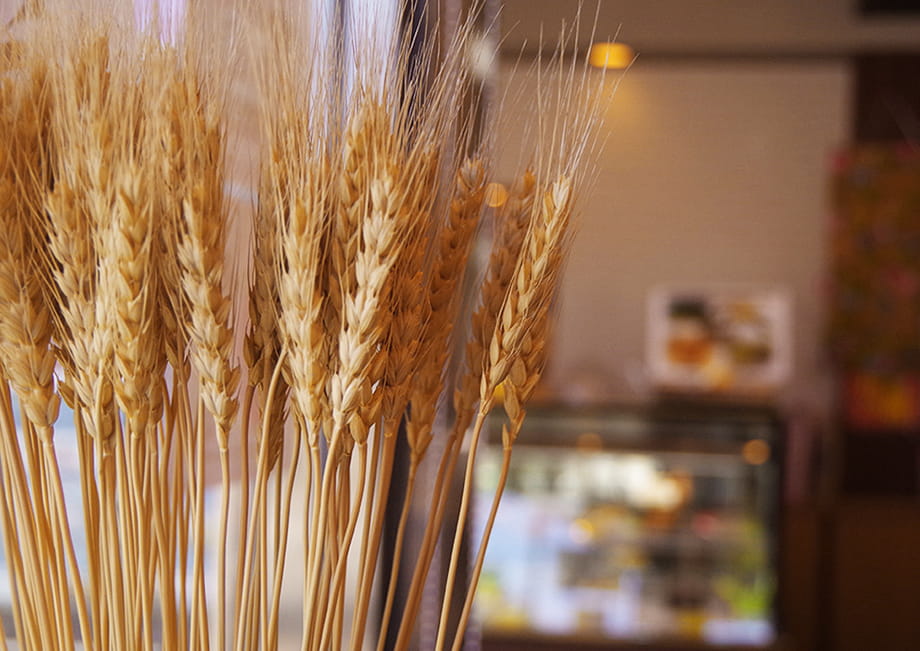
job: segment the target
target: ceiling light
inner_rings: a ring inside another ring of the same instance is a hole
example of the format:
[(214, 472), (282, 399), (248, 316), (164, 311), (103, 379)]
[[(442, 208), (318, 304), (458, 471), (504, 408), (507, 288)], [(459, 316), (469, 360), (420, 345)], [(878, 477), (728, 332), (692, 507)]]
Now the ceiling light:
[(597, 43), (592, 45), (589, 56), (589, 62), (593, 67), (612, 69), (625, 69), (631, 64), (635, 57), (635, 51), (629, 46), (622, 43)]

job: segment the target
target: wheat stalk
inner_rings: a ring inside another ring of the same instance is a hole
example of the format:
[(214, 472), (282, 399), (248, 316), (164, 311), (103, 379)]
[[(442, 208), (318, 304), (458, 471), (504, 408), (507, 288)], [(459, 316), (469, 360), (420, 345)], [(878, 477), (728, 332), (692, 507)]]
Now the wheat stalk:
[(49, 264), (58, 308), (54, 334), (65, 375), (60, 387), (62, 397), (75, 411), (80, 457), (81, 482), (88, 546), (90, 589), (94, 630), (97, 640), (107, 638), (110, 626), (121, 627), (123, 619), (112, 617), (111, 599), (117, 593), (106, 576), (107, 561), (100, 552), (104, 535), (96, 524), (102, 507), (100, 491), (94, 478), (97, 465), (95, 446), (111, 439), (113, 432), (114, 395), (109, 385), (102, 380), (96, 354), (101, 342), (97, 326), (96, 293), (98, 264), (87, 187), (92, 179), (102, 175), (90, 173), (93, 165), (102, 165), (102, 155), (93, 145), (93, 119), (99, 119), (108, 94), (108, 45), (104, 38), (85, 42), (71, 43), (72, 50), (61, 53), (63, 61), (51, 90), (56, 109), (52, 115), (52, 132), (58, 156), (55, 172), (56, 184), (44, 203), (53, 227), (48, 229), (50, 254), (55, 264)]
[[(40, 557), (50, 553), (49, 599), (45, 605), (53, 604), (50, 614), (58, 624), (58, 642), (65, 647), (73, 645), (73, 634), (60, 615), (70, 612), (70, 595), (63, 567), (73, 583), (81, 630), (89, 640), (89, 627), (85, 596), (73, 546), (53, 440), (53, 425), (57, 417), (60, 396), (55, 392), (53, 375), (55, 356), (51, 343), (53, 313), (46, 299), (47, 255), (42, 247), (48, 227), (42, 208), (42, 196), (50, 181), (51, 167), (47, 80), (46, 68), (41, 60), (33, 60), (21, 86), (10, 88), (8, 79), (4, 80), (4, 127), (8, 134), (0, 159), (0, 222), (8, 232), (0, 248), (0, 290), (3, 306), (0, 310), (0, 353), (3, 370), (19, 397), (23, 410), (23, 426), (33, 492), (39, 500), (33, 500), (38, 525), (50, 539), (41, 546)], [(18, 528), (22, 530), (26, 493), (25, 480), (18, 465), (12, 469), (20, 498)], [(18, 453), (19, 445), (7, 419), (5, 428), (10, 454)], [(30, 554), (30, 564), (35, 570), (37, 558)]]
[[(352, 647), (357, 649), (363, 641), (371, 590), (377, 565), (377, 553), (389, 491), (398, 429), (404, 416), (415, 371), (419, 366), (424, 326), (424, 266), (426, 229), (435, 197), (423, 192), (418, 192), (406, 200), (407, 241), (396, 263), (395, 276), (391, 284), (389, 302), (392, 314), (387, 335), (387, 363), (384, 373), (384, 383), (380, 425), (375, 437), (374, 459), (368, 479), (368, 486), (376, 487), (367, 504), (360, 554), (358, 600), (353, 617)], [(408, 174), (419, 174), (419, 182), (413, 185), (417, 188), (430, 187), (436, 180), (439, 169), (439, 156), (428, 146), (410, 159), (409, 166), (415, 168)]]
[(497, 213), (494, 241), (487, 269), (480, 290), (479, 306), (472, 316), (470, 336), (465, 346), (465, 367), (453, 396), (455, 415), (455, 421), (449, 432), (444, 452), (434, 482), (435, 486), (422, 539), (420, 555), (413, 574), (407, 599), (405, 622), (415, 622), (425, 580), (434, 553), (438, 535), (441, 529), (449, 495), (448, 491), (459, 455), (461, 437), (472, 422), (482, 371), (484, 353), (517, 262), (517, 258), (529, 223), (532, 207), (534, 180), (533, 174), (528, 170), (512, 190), (512, 195)]
[[(512, 422), (511, 434), (504, 433), (506, 440), (516, 436), (523, 418), (519, 400), (530, 396), (539, 378), (541, 356), (531, 351), (543, 351), (548, 304), (555, 291), (572, 235), (571, 220), (574, 208), (573, 179), (583, 180), (591, 172), (582, 163), (596, 145), (593, 128), (597, 116), (583, 109), (596, 109), (604, 97), (597, 87), (587, 87), (585, 75), (578, 79), (576, 68), (567, 67), (565, 53), (566, 42), (565, 34), (561, 40), (554, 65), (564, 73), (555, 96), (551, 97), (553, 121), (545, 124), (542, 110), (547, 99), (541, 90), (538, 95), (537, 155), (543, 165), (536, 168), (535, 196), (543, 199), (532, 207), (527, 231), (490, 338), (482, 350), (482, 370), (480, 374), (479, 407), (474, 421), (467, 459), (458, 517), (446, 581), (436, 644), (437, 651), (443, 649), (446, 642), (449, 610), (470, 502), (476, 453), (485, 419), (493, 405), (495, 392), (513, 370), (518, 387), (510, 392), (508, 407)], [(466, 604), (455, 637), (454, 648), (459, 646), (469, 616)], [(557, 177), (541, 188), (540, 177), (554, 172)], [(474, 569), (473, 581), (468, 592), (474, 592), (479, 570)], [(503, 478), (496, 492), (495, 509), (504, 486)], [(535, 368), (528, 368), (525, 353), (534, 356), (529, 360)], [(542, 75), (542, 65), (537, 65), (538, 81)], [(504, 463), (510, 463), (510, 446)], [(575, 100), (586, 102), (584, 106), (574, 105)], [(473, 341), (480, 339), (474, 332)]]
[[(229, 326), (231, 304), (223, 289), (223, 263), (226, 214), (223, 207), (221, 178), (218, 174), (222, 152), (220, 125), (212, 125), (199, 132), (200, 161), (200, 179), (183, 203), (184, 233), (179, 249), (183, 286), (190, 305), (189, 339), (192, 345), (192, 363), (200, 378), (201, 394), (199, 399), (214, 420), (220, 457), (224, 501), (221, 507), (221, 551), (218, 570), (219, 646), (223, 649), (225, 597), (227, 519), (229, 490), (229, 433), (237, 408), (236, 390), (239, 382), (239, 370), (232, 362), (232, 335)], [(198, 440), (197, 463), (196, 514), (197, 540), (195, 561), (200, 583), (203, 548), (203, 441)], [(207, 617), (203, 613), (199, 624), (202, 642), (207, 647)], [(204, 611), (204, 586), (195, 589), (200, 611)], [(198, 429), (203, 434), (202, 412), (199, 408)]]
[[(411, 638), (465, 431), (473, 424), (436, 648), (460, 646), (515, 440), (544, 363), (552, 305), (590, 155), (593, 118), (574, 105), (589, 78), (570, 67), (554, 95), (540, 93), (536, 103), (562, 117), (548, 122), (538, 110), (534, 161), (496, 216), (495, 242), (459, 379), (453, 384), (451, 358), (468, 259), (479, 221), (493, 152), (475, 145), (477, 121), (457, 108), (477, 99), (463, 58), (475, 21), (467, 20), (441, 49), (412, 40), (425, 30), (405, 18), (403, 39), (350, 52), (349, 37), (374, 31), (371, 19), (357, 15), (351, 25), (276, 2), (233, 19), (227, 45), (203, 39), (212, 16), (191, 9), (180, 21), (158, 9), (136, 14), (114, 3), (65, 5), (51, 0), (16, 23), (30, 38), (0, 51), (0, 125), (9, 136), (0, 149), (0, 381), (0, 519), (13, 583), (15, 637), (28, 648), (75, 648), (74, 603), (83, 648), (193, 648), (278, 649), (282, 588), (292, 552), (288, 540), (294, 512), (303, 512), (302, 648), (319, 650), (360, 649), (373, 619), (370, 602), (377, 575), (384, 515), (391, 505), (399, 441), (408, 446), (408, 472), (380, 629), (370, 632), (382, 649), (392, 626), (401, 650)], [(249, 265), (224, 258), (231, 221), (225, 194), (229, 112), (226, 91), (244, 23), (260, 92), (262, 142)], [(505, 452), (501, 477), (456, 631), (446, 631), (479, 440), (498, 385), (505, 388)], [(73, 409), (88, 554), (85, 582), (73, 548), (53, 434), (60, 399)], [(220, 469), (215, 586), (206, 579), (206, 434), (212, 427)], [(429, 461), (438, 468), (418, 549), (406, 543), (417, 483)], [(456, 410), (440, 457), (430, 451), (445, 393)], [(234, 481), (239, 487), (239, 547), (235, 573), (227, 572)], [(409, 557), (415, 557), (408, 599), (396, 604), (396, 578)], [(230, 284), (239, 270), (249, 277), (248, 307), (239, 310)], [(238, 337), (249, 376), (243, 388), (236, 359)], [(321, 23), (331, 35), (325, 48), (313, 48)], [(17, 432), (12, 393), (23, 411)], [(249, 312), (244, 334), (233, 317)], [(252, 464), (249, 435), (254, 431), (257, 450)]]
[[(350, 192), (357, 190), (357, 201), (352, 193), (344, 211), (345, 219), (351, 222), (356, 210), (370, 210), (361, 228), (359, 249), (354, 257), (355, 291), (345, 293), (341, 318), (342, 326), (339, 342), (339, 370), (331, 379), (334, 433), (330, 446), (335, 450), (337, 435), (347, 427), (350, 438), (358, 448), (359, 484), (357, 494), (363, 496), (368, 432), (378, 419), (382, 393), (373, 389), (384, 377), (386, 367), (385, 346), (390, 314), (383, 300), (404, 240), (405, 220), (401, 220), (404, 199), (400, 176), (404, 171), (393, 144), (386, 113), (370, 102), (353, 141), (357, 147), (367, 146), (370, 165), (358, 170)], [(342, 588), (347, 552), (357, 523), (361, 499), (357, 499), (347, 519), (342, 549), (333, 576), (331, 601), (334, 605)], [(329, 628), (320, 639), (320, 648), (324, 648)], [(346, 251), (353, 242), (348, 242), (341, 250)]]
[(463, 162), (456, 175), (456, 188), (450, 203), (448, 219), (438, 237), (437, 255), (433, 264), (423, 305), (425, 326), (419, 346), (419, 352), (424, 362), (416, 369), (410, 391), (411, 406), (406, 426), (406, 435), (410, 453), (409, 478), (396, 536), (396, 553), (391, 571), (382, 627), (378, 646), (383, 643), (395, 593), (396, 579), (400, 567), (401, 548), (415, 484), (417, 470), (430, 444), (436, 409), (444, 384), (444, 367), (450, 351), (451, 332), (458, 304), (458, 291), (481, 212), (485, 188), (485, 172), (482, 159), (471, 159)]

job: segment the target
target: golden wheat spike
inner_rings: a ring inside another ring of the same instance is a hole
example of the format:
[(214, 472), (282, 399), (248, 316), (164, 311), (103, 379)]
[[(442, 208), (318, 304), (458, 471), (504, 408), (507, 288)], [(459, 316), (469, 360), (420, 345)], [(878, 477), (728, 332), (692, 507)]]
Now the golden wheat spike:
[[(345, 644), (348, 585), (356, 591), (350, 648), (360, 650), (370, 613), (384, 513), (389, 506), (399, 427), (406, 416), (411, 468), (398, 536), (402, 539), (416, 478), (434, 435), (467, 261), (495, 157), (477, 136), (470, 112), (456, 109), (478, 99), (464, 60), (475, 21), (468, 20), (441, 46), (416, 44), (422, 28), (408, 20), (402, 37), (353, 53), (339, 17), (319, 15), (280, 0), (237, 14), (230, 31), (245, 26), (261, 104), (259, 164), (251, 261), (224, 260), (230, 222), (224, 188), (230, 106), (225, 99), (237, 55), (205, 35), (206, 13), (191, 10), (179, 20), (160, 9), (137, 13), (114, 0), (51, 1), (15, 27), (31, 37), (0, 51), (0, 123), (6, 135), (0, 151), (0, 377), (19, 397), (25, 416), (21, 435), (15, 430), (10, 392), (0, 398), (0, 518), (6, 542), (22, 536), (23, 548), (8, 554), (17, 585), (16, 634), (23, 647), (71, 649), (78, 637), (69, 613), (74, 603), (85, 648), (153, 648), (154, 638), (171, 648), (277, 648), (281, 643), (279, 599), (288, 561), (287, 533), (296, 511), (303, 512), (303, 649), (340, 650)], [(497, 235), (454, 400), (456, 413), (439, 466), (422, 544), (405, 552), (416, 557), (412, 586), (399, 627), (397, 649), (408, 646), (464, 433), (475, 417), (457, 534), (462, 539), (476, 446), (495, 386), (505, 383), (509, 421), (504, 440), (509, 454), (544, 362), (552, 304), (594, 145), (588, 74), (561, 65), (557, 93), (538, 92), (532, 172), (521, 173), (510, 202), (498, 211)], [(86, 585), (75, 560), (51, 430), (61, 398), (74, 408), (88, 550)], [(206, 573), (207, 428), (214, 427), (220, 467), (216, 579)], [(239, 479), (240, 548), (235, 581), (226, 572), (233, 480)], [(237, 333), (231, 276), (238, 270), (249, 274), (248, 331)], [(247, 436), (252, 405), (258, 404), (258, 463), (251, 479)], [(437, 648), (461, 639), (476, 582), (473, 577), (461, 626), (450, 638), (442, 621)], [(239, 396), (238, 344), (249, 368), (249, 384)], [(454, 590), (457, 545), (442, 601), (449, 606)], [(236, 593), (232, 640), (226, 619)], [(308, 472), (303, 493), (294, 492), (303, 468)], [(347, 552), (361, 540), (357, 565)], [(350, 28), (371, 29), (361, 17)]]

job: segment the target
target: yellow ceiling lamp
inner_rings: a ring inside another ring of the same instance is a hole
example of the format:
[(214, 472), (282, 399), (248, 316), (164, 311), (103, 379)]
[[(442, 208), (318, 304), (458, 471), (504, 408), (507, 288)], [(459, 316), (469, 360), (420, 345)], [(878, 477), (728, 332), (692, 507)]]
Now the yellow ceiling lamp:
[(632, 47), (622, 43), (605, 42), (593, 44), (590, 50), (589, 57), (589, 64), (597, 68), (618, 69), (625, 69), (632, 63), (635, 57), (635, 52)]

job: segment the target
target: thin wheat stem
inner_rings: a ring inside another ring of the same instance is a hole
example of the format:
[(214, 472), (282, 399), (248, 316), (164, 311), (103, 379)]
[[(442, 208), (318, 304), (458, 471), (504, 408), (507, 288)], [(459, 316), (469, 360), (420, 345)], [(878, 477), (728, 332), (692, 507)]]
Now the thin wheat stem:
[[(67, 599), (67, 609), (59, 614), (63, 646), (71, 650), (75, 644), (73, 625), (70, 622), (71, 614), (64, 546), (62, 536), (58, 531), (56, 514), (57, 506), (53, 498), (53, 488), (45, 475), (42, 482), (42, 488), (50, 498), (46, 505), (47, 512), (50, 519), (48, 523), (48, 532), (51, 536), (51, 548), (55, 559), (54, 568), (56, 589), (61, 600)], [(47, 463), (43, 458), (43, 464)], [(42, 472), (47, 473), (47, 469)]]
[(230, 464), (229, 451), (225, 448), (219, 451), (221, 474), (221, 494), (220, 517), (218, 539), (218, 569), (217, 600), (216, 607), (218, 611), (217, 634), (217, 647), (219, 651), (226, 651), (226, 587), (228, 530), (230, 503)]
[(95, 641), (106, 639), (102, 636), (107, 627), (104, 602), (100, 595), (100, 549), (98, 524), (98, 489), (95, 479), (95, 469), (93, 463), (92, 439), (86, 432), (83, 421), (83, 410), (78, 404), (74, 411), (74, 421), (79, 459), (80, 476), (84, 531), (86, 539), (86, 549), (89, 574), (90, 602), (93, 606), (91, 614)]
[(114, 479), (111, 495), (113, 506), (113, 518), (116, 523), (117, 532), (116, 536), (121, 556), (120, 568), (121, 580), (120, 593), (124, 602), (124, 609), (126, 620), (126, 634), (128, 642), (134, 649), (140, 647), (141, 630), (140, 625), (141, 607), (138, 595), (139, 578), (135, 536), (136, 524), (133, 520), (133, 513), (130, 507), (129, 481), (127, 477), (127, 464), (121, 420), (119, 419), (113, 436), (112, 453), (114, 472)]
[[(275, 463), (276, 468), (275, 483), (275, 493), (273, 502), (272, 535), (273, 544), (271, 550), (271, 554), (268, 560), (265, 582), (267, 588), (273, 586), (269, 582), (276, 575), (270, 559), (274, 559), (276, 564), (278, 559), (282, 559), (283, 568), (283, 557), (281, 553), (282, 542), (281, 538), (282, 520), (284, 512), (283, 508), (285, 476), (283, 463), (284, 459), (282, 442), (278, 457)], [(265, 607), (265, 621), (269, 627), (269, 640), (273, 635), (277, 637), (277, 631), (272, 631), (270, 623), (270, 615), (272, 604), (271, 592), (266, 591), (267, 596)]]
[(143, 650), (152, 651), (153, 644), (152, 599), (151, 591), (155, 581), (154, 573), (148, 569), (151, 561), (149, 546), (151, 539), (150, 525), (152, 521), (149, 505), (149, 499), (144, 493), (149, 482), (144, 479), (146, 464), (145, 441), (132, 435), (128, 440), (129, 456), (132, 461), (129, 473), (133, 500), (132, 511), (136, 516), (134, 529), (138, 531), (137, 542), (138, 566), (139, 564), (137, 588), (140, 594), (141, 624), (143, 635)]
[[(325, 514), (319, 521), (328, 525), (323, 528), (323, 538), (316, 541), (316, 545), (321, 545), (324, 556), (323, 562), (318, 565), (317, 584), (317, 589), (314, 608), (319, 609), (326, 615), (327, 610), (332, 569), (335, 567), (337, 556), (339, 516), (341, 509), (341, 497), (338, 491), (334, 491)], [(315, 613), (310, 616), (311, 629), (309, 633), (310, 637), (310, 649), (317, 651), (321, 649), (319, 645), (325, 623), (325, 617), (317, 617)]]
[(115, 481), (115, 461), (110, 451), (103, 451), (102, 446), (97, 446), (97, 456), (96, 465), (99, 469), (101, 482), (100, 488), (102, 525), (107, 549), (111, 551), (105, 555), (105, 571), (107, 583), (106, 594), (109, 600), (109, 610), (112, 614), (112, 637), (115, 645), (124, 648), (127, 644), (126, 626), (127, 622), (125, 610), (126, 602), (124, 594), (124, 578), (121, 573), (120, 544), (115, 522), (114, 491)]
[[(326, 531), (325, 554), (323, 559), (318, 604), (324, 617), (315, 617), (313, 644), (315, 651), (325, 649), (321, 644), (327, 627), (336, 627), (337, 606), (332, 589), (334, 573), (338, 566), (340, 545), (343, 538), (344, 523), (348, 520), (348, 507), (346, 503), (347, 497), (348, 483), (345, 477), (346, 470), (350, 465), (350, 455), (347, 451), (342, 453), (333, 483), (334, 489), (330, 500), (331, 504), (328, 514), (329, 525)], [(326, 647), (329, 651), (333, 651), (330, 647)]]
[(432, 497), (425, 530), (413, 573), (398, 633), (396, 648), (404, 648), (408, 643), (418, 615), (426, 579), (440, 536), (456, 465), (459, 457), (464, 429), (459, 415), (450, 434), (440, 463), (434, 484), (435, 488)]
[(482, 408), (476, 418), (473, 429), (467, 458), (465, 476), (456, 528), (451, 550), (451, 556), (444, 591), (435, 651), (442, 651), (446, 640), (448, 620), (455, 581), (459, 563), (460, 552), (463, 546), (463, 539), (473, 485), (475, 461), (480, 435), (483, 428), (487, 411)]
[(507, 480), (510, 466), (512, 449), (508, 447), (503, 450), (503, 456), (501, 468), (490, 511), (480, 543), (463, 606), (457, 630), (452, 647), (452, 651), (461, 651), (464, 635), (469, 619), (478, 583), (482, 570), (487, 547)]
[(44, 511), (39, 486), (41, 478), (35, 471), (27, 440), (22, 440), (22, 446), (26, 451), (25, 465), (22, 461), (20, 443), (20, 434), (11, 423), (9, 435), (9, 446), (18, 488), (19, 500), (16, 511), (20, 530), (27, 528), (35, 548), (32, 567), (36, 572), (33, 590), (36, 598), (40, 599), (41, 617), (49, 635), (57, 634), (55, 610), (54, 564), (48, 550), (49, 536), (43, 525), (42, 515)]
[(49, 569), (44, 560), (48, 558), (47, 539), (42, 529), (40, 502), (34, 498), (34, 492), (30, 487), (27, 477), (32, 479), (33, 485), (41, 479), (33, 472), (28, 455), (24, 461), (21, 445), (28, 451), (28, 446), (24, 440), (20, 443), (20, 436), (14, 423), (11, 406), (9, 416), (5, 414), (6, 436), (8, 451), (7, 458), (13, 462), (11, 468), (15, 475), (15, 485), (17, 501), (15, 514), (19, 524), (18, 529), (28, 534), (26, 541), (29, 546), (33, 576), (32, 592), (35, 596), (40, 618), (44, 625), (40, 630), (44, 637), (56, 635), (54, 612), (53, 591)]
[[(8, 386), (5, 379), (2, 385), (3, 389), (2, 410), (2, 454), (0, 460), (4, 475), (4, 485), (10, 492), (4, 494), (4, 501), (7, 506), (12, 527), (4, 529), (4, 537), (24, 542), (26, 554), (24, 561), (25, 573), (20, 588), (23, 593), (23, 605), (28, 616), (27, 620), (31, 637), (41, 630), (38, 626), (38, 614), (34, 611), (42, 605), (39, 601), (43, 594), (37, 586), (42, 576), (36, 568), (34, 538), (31, 519), (23, 520), (23, 514), (32, 511), (25, 506), (29, 501), (18, 443), (18, 438), (13, 419)], [(6, 540), (6, 549), (15, 549), (17, 553), (24, 548), (21, 544), (12, 546)]]
[(22, 404), (20, 404), (22, 433), (25, 441), (33, 493), (37, 493), (39, 499), (32, 501), (38, 519), (39, 535), (42, 542), (42, 555), (50, 564), (50, 594), (53, 604), (52, 613), (56, 628), (57, 644), (66, 649), (72, 649), (74, 644), (72, 631), (69, 622), (71, 611), (61, 544), (51, 517), (53, 510), (51, 491), (49, 487), (42, 444)]
[[(31, 632), (26, 627), (23, 612), (31, 610), (31, 602), (25, 587), (25, 578), (22, 557), (18, 545), (12, 544), (13, 540), (18, 540), (12, 517), (12, 504), (8, 488), (10, 478), (5, 463), (0, 459), (0, 491), (3, 495), (1, 532), (4, 548), (7, 552), (8, 564), (11, 577), (12, 609), (15, 633), (18, 639), (31, 643)], [(7, 633), (0, 622), (0, 643), (3, 651), (7, 651)]]
[[(270, 581), (274, 575), (273, 566), (269, 558), (277, 558), (279, 541), (278, 539), (281, 501), (280, 493), (284, 475), (280, 454), (274, 464), (274, 493), (271, 500), (271, 512), (263, 510), (260, 523), (259, 560), (259, 605), (258, 609), (259, 637), (262, 648), (268, 649), (272, 635), (270, 617), (271, 600)], [(266, 478), (266, 493), (273, 475), (269, 474)]]
[[(369, 552), (371, 530), (374, 510), (376, 481), (380, 462), (380, 456), (382, 451), (380, 426), (378, 425), (368, 439), (368, 461), (366, 472), (365, 485), (369, 488), (359, 498), (363, 503), (361, 523), (359, 527), (361, 534), (360, 542), (357, 546), (359, 563), (357, 576), (356, 591), (359, 600), (366, 583), (364, 575), (368, 562), (367, 556)], [(352, 633), (354, 633), (355, 620), (353, 619)], [(355, 614), (360, 604), (356, 604), (354, 610)]]
[(46, 463), (52, 474), (51, 489), (54, 494), (60, 541), (64, 546), (64, 551), (73, 587), (82, 638), (87, 648), (93, 648), (92, 630), (90, 626), (83, 584), (77, 561), (65, 506), (62, 482), (55, 452), (49, 434), (43, 445), (46, 457)]
[(186, 388), (186, 376), (177, 373), (174, 381), (173, 398), (178, 437), (172, 484), (175, 488), (173, 499), (172, 512), (177, 514), (176, 523), (176, 532), (178, 556), (178, 567), (179, 599), (177, 610), (179, 614), (178, 624), (179, 648), (186, 649), (192, 640), (188, 588), (188, 562), (191, 502), (188, 488), (192, 486), (191, 473), (193, 458), (190, 448), (192, 437), (188, 435), (191, 429), (189, 397)]
[(385, 470), (381, 475), (381, 483), (377, 484), (380, 465), (392, 467), (392, 458), (384, 459), (383, 442), (390, 430), (385, 426), (375, 432), (370, 468), (367, 485), (375, 489), (368, 492), (360, 551), (360, 562), (358, 570), (357, 598), (352, 620), (352, 651), (359, 651), (363, 647), (371, 594), (375, 578), (380, 535), (378, 520), (382, 522), (382, 510), (387, 500), (390, 473)]
[(381, 623), (381, 627), (377, 647), (378, 651), (382, 651), (385, 643), (388, 626), (392, 613), (398, 581), (406, 526), (414, 494), (418, 464), (411, 462), (406, 485), (406, 491), (398, 523), (396, 537), (394, 545), (394, 556), (387, 583), (388, 587)]
[(340, 651), (344, 624), (344, 608), (345, 600), (344, 581), (348, 558), (348, 553), (360, 511), (361, 497), (364, 490), (364, 482), (366, 471), (366, 439), (357, 445), (359, 449), (359, 465), (361, 469), (357, 494), (358, 498), (352, 507), (351, 501), (352, 491), (351, 476), (353, 449), (349, 452), (345, 461), (340, 467), (344, 479), (340, 483), (340, 503), (338, 511), (338, 541), (335, 548), (336, 557), (332, 564), (336, 569), (332, 576), (330, 587), (330, 600), (333, 611), (331, 628), (332, 636), (329, 645), (332, 651)]
[[(241, 414), (240, 457), (240, 475), (239, 484), (240, 490), (239, 515), (239, 532), (237, 554), (237, 563), (235, 585), (235, 622), (241, 617), (241, 605), (243, 584), (244, 562), (244, 552), (247, 534), (247, 524), (249, 520), (250, 494), (249, 442), (252, 405), (256, 387), (251, 384), (246, 387), (243, 398)], [(237, 641), (236, 627), (234, 627), (233, 646), (236, 647)]]
[[(236, 651), (253, 648), (250, 640), (246, 639), (244, 635), (247, 627), (247, 614), (251, 609), (252, 593), (251, 589), (253, 569), (254, 538), (258, 529), (258, 520), (259, 512), (263, 510), (263, 504), (265, 489), (264, 479), (260, 479), (265, 473), (268, 462), (268, 445), (263, 443), (260, 447), (257, 463), (257, 474), (253, 504), (247, 529), (247, 537), (244, 548), (245, 552), (243, 577), (242, 582), (243, 589), (240, 610), (242, 616), (238, 617), (237, 628), (238, 626)], [(270, 408), (275, 398), (276, 390), (281, 378), (285, 356), (283, 352), (277, 361), (266, 393), (266, 406), (263, 412), (263, 419), (261, 425), (262, 436), (261, 440), (265, 442), (266, 438), (263, 434), (268, 431), (271, 412)]]
[(205, 445), (205, 407), (203, 399), (199, 398), (197, 412), (195, 433), (194, 438), (195, 456), (194, 535), (193, 578), (195, 585), (195, 596), (193, 600), (193, 613), (196, 617), (199, 648), (209, 649), (209, 623), (208, 618), (207, 595), (204, 573), (205, 521), (204, 499), (205, 473), (204, 449)]
[[(164, 463), (159, 459), (160, 451), (155, 445), (149, 451), (151, 462), (157, 471), (155, 479), (151, 483), (151, 495), (154, 506), (152, 516), (156, 542), (155, 547), (160, 579), (158, 585), (160, 596), (160, 609), (162, 620), (162, 640), (167, 644), (177, 644), (177, 627), (175, 607), (176, 600), (174, 586), (175, 568), (172, 544), (163, 515), (168, 512), (168, 486), (164, 480)], [(158, 433), (161, 438), (165, 435)]]
[(8, 648), (6, 640), (7, 640), (7, 632), (6, 634), (5, 626), (2, 621), (2, 618), (0, 618), (0, 651), (7, 651)]
[(263, 432), (263, 443), (268, 451), (268, 465), (264, 474), (263, 495), (268, 493), (270, 483), (273, 475), (274, 479), (270, 513), (263, 505), (260, 515), (260, 526), (258, 547), (259, 553), (258, 572), (256, 576), (258, 584), (258, 608), (252, 610), (258, 614), (259, 638), (262, 648), (269, 648), (272, 633), (270, 625), (271, 593), (270, 583), (274, 574), (271, 558), (277, 559), (280, 548), (280, 523), (282, 504), (282, 492), (284, 480), (283, 463), (283, 437), (276, 432)]
[[(14, 629), (18, 639), (26, 640), (26, 629), (24, 623), (23, 610), (31, 610), (31, 604), (25, 585), (25, 578), (22, 557), (19, 547), (11, 542), (19, 539), (18, 532), (14, 527), (12, 502), (9, 488), (10, 478), (5, 460), (0, 459), (0, 494), (2, 494), (2, 528), (1, 532), (4, 548), (7, 552), (8, 562), (11, 577), (12, 607), (14, 622)], [(0, 630), (4, 645), (6, 638), (6, 630)]]
[[(338, 561), (334, 572), (331, 593), (331, 603), (338, 605), (340, 601), (340, 596), (344, 591), (344, 583), (347, 564), (348, 554), (359, 517), (365, 486), (367, 459), (367, 441), (357, 443), (358, 482), (355, 494), (358, 496), (354, 501), (350, 516), (346, 518), (347, 523), (343, 539), (340, 544)], [(321, 649), (326, 648), (332, 629), (328, 626), (335, 621), (335, 617), (330, 617), (327, 610), (326, 627), (323, 632), (320, 645)], [(336, 635), (334, 640), (341, 640), (341, 635)], [(337, 617), (341, 617), (340, 611)]]
[(282, 509), (281, 528), (278, 533), (279, 545), (279, 550), (275, 558), (275, 566), (273, 574), (273, 591), (271, 599), (271, 612), (269, 624), (270, 635), (268, 649), (276, 649), (278, 644), (278, 627), (281, 593), (287, 550), (292, 497), (297, 471), (300, 461), (301, 444), (304, 436), (295, 436), (287, 479), (283, 498), (284, 504)]
[(309, 590), (318, 579), (314, 573), (316, 568), (310, 561), (312, 557), (313, 546), (323, 543), (316, 537), (319, 528), (321, 485), (323, 473), (322, 457), (319, 445), (318, 438), (314, 437), (310, 445), (311, 481), (309, 507), (309, 529), (305, 531), (304, 546), (306, 552), (304, 556), (305, 571), (302, 649), (306, 650), (311, 635), (313, 620), (312, 612), (314, 595)]
[[(26, 502), (28, 493), (25, 484), (21, 458), (18, 448), (17, 434), (13, 420), (9, 389), (7, 383), (3, 380), (3, 390), (0, 405), (2, 409), (2, 445), (3, 453), (0, 457), (0, 464), (3, 468), (4, 484), (11, 492), (4, 492), (5, 514), (10, 520), (10, 526), (4, 527), (5, 545), (20, 561), (23, 567), (22, 580), (18, 585), (20, 592), (22, 608), (25, 612), (20, 625), (26, 632), (25, 639), (34, 644), (44, 637), (43, 631), (44, 627), (39, 626), (39, 613), (35, 610), (41, 607), (40, 600), (43, 593), (35, 591), (40, 577), (34, 557), (36, 550), (31, 520), (22, 521)], [(19, 554), (24, 548), (26, 552), (25, 558)], [(17, 540), (18, 544), (10, 544), (10, 540)], [(21, 601), (16, 600), (17, 611)]]
[[(254, 631), (254, 640), (258, 639), (259, 648), (267, 648), (269, 635), (268, 630), (268, 591), (267, 584), (269, 571), (268, 566), (268, 526), (269, 512), (267, 508), (262, 508), (259, 514), (258, 562), (257, 583), (257, 605), (252, 611), (257, 614), (258, 634), (257, 639)], [(270, 476), (265, 479), (266, 483), (262, 493), (267, 492)]]
[[(330, 442), (319, 495), (319, 512), (317, 516), (317, 528), (313, 535), (314, 544), (312, 549), (308, 549), (308, 557), (310, 564), (311, 582), (309, 586), (306, 612), (311, 613), (324, 602), (320, 592), (326, 589), (321, 576), (327, 572), (327, 563), (321, 562), (327, 550), (335, 550), (335, 541), (327, 545), (327, 537), (336, 530), (330, 525), (332, 518), (329, 512), (329, 506), (336, 494), (333, 490), (333, 482), (338, 469), (342, 434), (341, 430), (337, 429)], [(321, 623), (317, 617), (311, 617), (312, 630), (306, 640), (317, 640), (321, 635)], [(309, 641), (305, 641), (305, 645), (310, 645)]]

